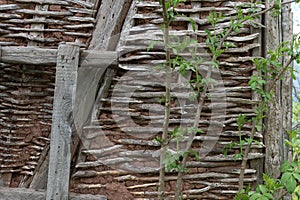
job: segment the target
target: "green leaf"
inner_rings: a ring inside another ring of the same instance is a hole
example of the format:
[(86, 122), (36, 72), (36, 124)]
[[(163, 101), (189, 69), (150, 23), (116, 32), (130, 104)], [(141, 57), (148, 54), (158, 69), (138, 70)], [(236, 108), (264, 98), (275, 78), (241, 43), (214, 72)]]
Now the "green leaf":
[(280, 171), (283, 172), (287, 172), (290, 167), (290, 166), (287, 160), (286, 159), (282, 165), (281, 164)]
[(286, 172), (282, 175), (281, 180), (284, 184), (288, 192), (291, 194), (293, 193), (296, 187), (297, 183), (295, 179), (292, 175), (292, 173), (288, 172)]
[(262, 128), (260, 125), (255, 125), (256, 130), (259, 132), (263, 129)]
[(234, 200), (249, 200), (249, 196), (246, 194), (237, 194), (234, 198)]
[(236, 194), (234, 198), (234, 200), (249, 200), (250, 196), (249, 192), (250, 192), (251, 189), (249, 184), (246, 189), (243, 189)]
[(191, 149), (189, 152), (192, 156), (194, 156), (197, 161), (199, 161), (199, 156), (198, 152), (195, 151)]
[(276, 190), (282, 187), (282, 184), (280, 184), (278, 179), (272, 178), (267, 174), (263, 174), (263, 179), (266, 186), (268, 190)]
[(241, 153), (237, 153), (239, 154), (235, 154), (233, 157), (235, 161), (243, 158), (243, 154)]
[(274, 199), (273, 195), (270, 193), (264, 193), (264, 196), (268, 198), (266, 199)]
[(237, 121), (237, 122), (239, 126), (244, 125), (246, 115), (242, 114), (239, 114)]
[(155, 139), (154, 140), (160, 143), (163, 143), (163, 141), (161, 137), (155, 137)]
[(153, 49), (154, 46), (156, 42), (154, 41), (150, 41), (150, 43), (148, 47), (147, 48), (147, 52), (148, 52), (152, 49)]
[(166, 9), (168, 10), (170, 8), (171, 4), (170, 2), (165, 2)]
[(193, 31), (195, 32), (196, 31), (196, 27), (195, 22), (192, 18), (189, 18), (189, 20), (192, 26)]
[(174, 54), (177, 55), (178, 53), (177, 49), (175, 48), (172, 49)]
[(255, 194), (252, 194), (249, 200), (260, 200), (262, 196), (262, 195), (258, 193), (253, 193)]
[(193, 101), (197, 99), (197, 94), (193, 92), (191, 93), (189, 93), (189, 100)]
[(205, 32), (208, 36), (209, 38), (211, 36), (211, 32), (207, 29), (204, 30)]
[(294, 177), (295, 178), (300, 182), (300, 174), (295, 172), (292, 173), (292, 174)]
[(300, 194), (300, 186), (297, 186), (293, 194), (292, 195), (292, 199), (295, 200), (299, 200)]
[(258, 185), (259, 189), (261, 192), (261, 193), (265, 194), (263, 193), (267, 193), (267, 189), (265, 185), (259, 185), (259, 187)]

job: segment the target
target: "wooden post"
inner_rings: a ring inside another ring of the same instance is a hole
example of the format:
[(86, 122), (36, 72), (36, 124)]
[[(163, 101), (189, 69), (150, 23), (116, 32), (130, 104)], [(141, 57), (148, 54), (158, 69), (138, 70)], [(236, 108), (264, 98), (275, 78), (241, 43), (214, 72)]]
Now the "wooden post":
[(49, 167), (46, 200), (67, 200), (68, 198), (69, 183), (71, 154), (70, 150), (72, 130), (71, 125), (72, 113), (75, 102), (76, 87), (77, 81), (77, 73), (79, 61), (79, 54), (80, 50), (78, 46), (70, 44), (60, 44), (57, 55), (56, 77), (53, 112), (50, 150)]
[[(266, 149), (265, 154), (265, 172), (272, 177), (278, 178), (281, 174), (280, 167), (284, 160), (288, 158), (288, 153), (287, 148), (284, 143), (284, 141), (287, 137), (286, 131), (291, 129), (291, 111), (292, 107), (291, 90), (292, 86), (291, 81), (291, 75), (288, 71), (282, 75), (283, 79), (278, 80), (273, 90), (275, 97), (269, 103), (269, 110), (267, 114), (267, 119), (266, 124), (267, 129), (264, 137)], [(290, 5), (285, 5), (282, 9), (282, 14), (277, 18), (275, 18), (268, 13), (266, 13), (265, 20), (266, 24), (265, 33), (266, 51), (273, 50), (277, 47), (280, 42), (285, 41), (291, 39), (292, 31), (292, 22), (291, 9)], [(269, 1), (265, 1), (266, 9), (272, 5), (272, 0), (267, 0)], [(282, 63), (285, 64), (289, 58), (283, 56)]]
[[(284, 110), (281, 121), (282, 121), (283, 125), (281, 131), (283, 131), (284, 132), (282, 136), (281, 141), (282, 145), (285, 145), (285, 148), (282, 149), (283, 159), (284, 160), (291, 160), (292, 156), (291, 155), (290, 148), (288, 148), (285, 144), (285, 139), (289, 139), (288, 136), (287, 131), (292, 129), (292, 107), (293, 103), (292, 96), (292, 88), (293, 82), (291, 74), (289, 70), (283, 75), (282, 84), (282, 104), (284, 108)], [(292, 39), (293, 35), (292, 36), (293, 30), (293, 14), (291, 4), (287, 4), (283, 6), (282, 7), (281, 17), (282, 31), (282, 41), (288, 41)], [(283, 62), (282, 60), (283, 65), (286, 65), (289, 59), (290, 59), (287, 55), (283, 57)]]

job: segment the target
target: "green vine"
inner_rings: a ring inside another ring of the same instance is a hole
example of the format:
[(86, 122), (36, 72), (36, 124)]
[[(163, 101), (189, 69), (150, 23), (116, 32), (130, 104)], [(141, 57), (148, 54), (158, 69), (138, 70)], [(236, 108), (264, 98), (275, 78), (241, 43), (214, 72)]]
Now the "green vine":
[[(165, 199), (165, 171), (178, 172), (175, 195), (175, 200), (183, 198), (182, 189), (182, 182), (183, 174), (188, 172), (186, 167), (187, 159), (191, 156), (195, 156), (197, 160), (199, 155), (192, 150), (191, 146), (197, 133), (202, 132), (198, 127), (200, 116), (208, 88), (214, 81), (211, 77), (213, 68), (219, 68), (219, 57), (229, 48), (235, 47), (234, 43), (225, 41), (234, 32), (239, 33), (240, 29), (244, 27), (245, 22), (253, 21), (259, 16), (267, 12), (271, 12), (271, 15), (275, 17), (281, 12), (281, 6), (295, 1), (282, 2), (278, 0), (274, 0), (273, 5), (266, 9), (262, 10), (260, 8), (261, 4), (253, 2), (242, 4), (236, 8), (236, 16), (232, 18), (229, 28), (225, 28), (221, 33), (217, 32), (217, 24), (225, 18), (221, 12), (211, 11), (207, 17), (208, 22), (212, 25), (212, 30), (205, 30), (207, 37), (205, 42), (207, 45), (212, 56), (211, 62), (204, 62), (203, 59), (195, 54), (197, 48), (191, 48), (197, 41), (187, 37), (181, 38), (170, 35), (169, 29), (172, 21), (178, 16), (183, 16), (176, 11), (176, 7), (186, 0), (158, 0), (163, 9), (163, 31), (166, 60), (162, 66), (166, 74), (166, 94), (164, 95), (162, 103), (165, 103), (165, 116), (162, 137), (157, 137), (155, 140), (161, 143), (161, 147), (159, 189), (159, 199)], [(260, 142), (254, 139), (255, 133), (264, 130), (263, 121), (265, 117), (265, 113), (268, 109), (268, 103), (272, 101), (273, 95), (273, 89), (277, 81), (280, 80), (285, 72), (290, 71), (293, 75), (293, 69), (290, 64), (295, 60), (300, 61), (298, 50), (300, 44), (299, 35), (295, 35), (291, 41), (282, 42), (275, 50), (268, 52), (267, 58), (256, 58), (252, 61), (258, 73), (250, 78), (249, 85), (254, 92), (259, 95), (260, 101), (256, 107), (255, 116), (249, 119), (246, 115), (240, 114), (237, 119), (239, 140), (238, 142), (231, 142), (223, 148), (224, 155), (227, 156), (228, 150), (238, 147), (239, 153), (234, 155), (235, 160), (242, 160), (239, 181), (239, 192), (235, 198), (236, 200), (243, 199), (255, 200), (274, 199), (280, 199), (287, 193), (292, 194), (294, 200), (298, 199), (300, 192), (300, 188), (299, 184), (300, 178), (300, 162), (299, 164), (300, 143), (299, 134), (290, 133), (290, 140), (285, 142), (292, 150), (293, 154), (291, 163), (287, 161), (281, 166), (282, 177), (276, 180), (265, 173), (263, 177), (264, 183), (257, 186), (256, 191), (251, 191), (251, 187), (244, 188), (244, 176), (250, 150), (253, 144), (261, 145)], [(171, 102), (170, 86), (171, 84), (171, 72), (176, 71), (184, 75), (189, 71), (195, 72), (196, 78), (191, 81), (191, 85), (196, 92), (190, 95), (191, 99), (199, 101), (193, 126), (189, 129), (177, 128), (169, 132), (169, 125)], [(202, 77), (199, 72), (197, 66), (201, 63), (209, 66), (206, 78)], [(245, 123), (252, 123), (251, 134), (243, 137), (242, 130)], [(188, 49), (192, 56), (192, 60), (187, 60), (179, 55), (187, 50)], [(187, 133), (188, 139), (186, 147), (184, 151), (180, 150), (179, 146), (180, 142), (184, 141)], [(168, 150), (167, 147), (172, 142), (176, 142), (176, 152)], [(290, 60), (283, 66), (280, 58), (290, 56)], [(194, 31), (197, 29), (193, 18), (188, 18)], [(244, 6), (249, 7), (249, 14), (244, 14), (242, 8)], [(154, 47), (157, 42), (151, 42), (148, 51)]]

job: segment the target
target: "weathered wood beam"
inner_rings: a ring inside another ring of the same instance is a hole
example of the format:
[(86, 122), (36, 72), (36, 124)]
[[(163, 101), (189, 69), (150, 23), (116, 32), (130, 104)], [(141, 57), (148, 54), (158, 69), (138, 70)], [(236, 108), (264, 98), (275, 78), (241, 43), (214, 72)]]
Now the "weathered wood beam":
[[(282, 118), (281, 119), (283, 124), (281, 128), (281, 130), (283, 133), (282, 137), (281, 142), (284, 147), (282, 150), (283, 160), (289, 160), (291, 155), (289, 151), (289, 147), (288, 149), (285, 144), (285, 140), (289, 138), (288, 137), (287, 130), (291, 130), (292, 128), (292, 118), (291, 120), (292, 114), (292, 88), (293, 82), (291, 74), (289, 70), (287, 70), (287, 72), (283, 75), (282, 84), (281, 82), (282, 98), (282, 105), (285, 106)], [(285, 4), (287, 5), (282, 6), (282, 13), (281, 17), (282, 31), (281, 42), (288, 41), (292, 39), (293, 35), (291, 34), (293, 31), (293, 14), (291, 4)], [(289, 56), (285, 55), (283, 59), (283, 65), (287, 65), (289, 58), (290, 60)]]
[[(105, 67), (100, 68), (93, 67), (95, 68), (90, 67), (88, 68), (80, 67), (78, 74), (78, 80), (81, 84), (77, 89), (76, 109), (74, 111), (76, 117), (74, 120), (77, 129), (77, 133), (79, 136), (82, 134), (83, 126), (87, 123), (91, 122), (93, 114), (98, 106), (95, 103), (97, 98), (101, 97), (106, 94), (107, 87), (113, 76), (116, 70), (112, 69), (107, 69), (108, 65)], [(108, 1), (101, 1), (101, 5), (98, 11), (96, 28), (93, 34), (91, 44), (90, 42), (89, 50), (94, 52), (100, 50), (104, 51), (111, 50), (115, 50), (117, 43), (119, 40), (118, 32), (119, 33), (128, 10), (129, 4), (132, 0), (121, 0), (116, 2)], [(111, 59), (107, 57), (102, 57), (110, 62), (113, 60), (117, 60), (117, 58)], [(75, 144), (78, 143), (78, 137), (77, 140), (74, 140), (74, 149), (79, 147)], [(99, 1), (95, 2), (95, 0), (88, 0), (94, 3), (96, 7)], [(106, 81), (102, 85), (100, 84), (101, 80)], [(95, 64), (103, 62), (104, 61), (99, 60)], [(85, 62), (82, 62), (82, 66), (85, 66)], [(117, 36), (111, 38), (115, 33)], [(103, 79), (104, 74), (105, 74), (105, 78)]]
[(117, 60), (118, 54), (116, 51), (106, 51), (88, 50), (84, 50), (81, 52), (80, 59), (80, 67), (102, 67), (106, 69), (109, 65), (115, 65), (117, 64)]
[(96, 28), (92, 37), (89, 49), (97, 49), (114, 50), (119, 40), (119, 33), (132, 1), (133, 0), (120, 0), (115, 2), (111, 1), (103, 1), (100, 8), (98, 12)]
[[(46, 49), (35, 47), (0, 47), (0, 62), (16, 64), (21, 64), (44, 65), (55, 65), (57, 61), (57, 56), (58, 50), (54, 49)], [(117, 65), (117, 56), (118, 58), (117, 52), (109, 51), (84, 50), (80, 50), (80, 67), (106, 67), (109, 65)]]
[(56, 77), (53, 111), (51, 137), (50, 150), (49, 167), (47, 189), (47, 200), (54, 200), (67, 199), (68, 197), (70, 172), (71, 152), (71, 142), (72, 130), (71, 126), (72, 112), (74, 107), (77, 81), (77, 73), (79, 61), (79, 46), (67, 44), (63, 44), (59, 46), (57, 57)]
[(49, 160), (48, 151), (49, 153), (49, 148), (47, 148), (45, 152), (44, 151), (42, 156), (46, 156), (44, 160), (42, 159), (40, 159), (41, 161), (38, 166), (36, 170), (35, 169), (35, 173), (31, 180), (32, 180), (29, 186), (29, 188), (34, 189), (46, 189), (47, 187), (48, 172)]
[[(25, 188), (12, 188), (0, 187), (0, 195), (1, 199), (9, 200), (28, 199), (41, 200), (45, 200), (46, 198), (46, 191), (42, 190), (33, 190)], [(69, 193), (69, 195), (67, 199), (72, 200), (104, 200), (108, 199), (104, 196), (98, 195), (87, 195), (81, 194)]]
[[(118, 54), (106, 50), (115, 50), (115, 46), (110, 44), (110, 37), (117, 28), (121, 24), (125, 17), (123, 12), (127, 9), (124, 3), (131, 0), (122, 0), (117, 2), (103, 1), (98, 12), (96, 29), (93, 34), (91, 44), (90, 42), (89, 50), (82, 53), (81, 61), (80, 62), (82, 67), (79, 68), (78, 76), (78, 80), (81, 84), (77, 89), (76, 107), (74, 111), (76, 117), (74, 120), (78, 134), (81, 136), (83, 125), (91, 121), (92, 111), (95, 106), (95, 102), (99, 88), (101, 79), (105, 73), (107, 77), (111, 77), (115, 70), (107, 70), (107, 66), (117, 64), (117, 60)], [(112, 39), (118, 41), (119, 37), (115, 37)], [(111, 80), (106, 78), (105, 80), (109, 82)], [(94, 66), (98, 66), (101, 65), (101, 67), (91, 67)], [(95, 2), (95, 0), (91, 0), (90, 2)], [(107, 51), (107, 54), (104, 52)]]
[(57, 50), (53, 49), (45, 49), (34, 47), (1, 47), (1, 51), (0, 49), (1, 54), (0, 61), (5, 63), (20, 64), (28, 64), (47, 65), (52, 65), (56, 64)]
[[(271, 176), (276, 178), (281, 175), (280, 167), (284, 160), (288, 158), (288, 149), (285, 145), (284, 142), (287, 137), (287, 131), (291, 129), (291, 108), (292, 104), (291, 91), (292, 86), (291, 81), (291, 76), (288, 72), (283, 74), (282, 79), (278, 80), (272, 92), (274, 93), (274, 98), (268, 104), (268, 111), (266, 114), (267, 118), (265, 123), (266, 129), (264, 135), (265, 145), (266, 147), (265, 172)], [(271, 49), (276, 49), (280, 42), (289, 40), (292, 36), (292, 22), (291, 9), (290, 5), (287, 5), (282, 8), (282, 14), (277, 18), (273, 18), (270, 13), (266, 13), (265, 18), (266, 28), (264, 29), (265, 33), (265, 55)], [(266, 8), (268, 8), (272, 5), (270, 0), (265, 1)], [(281, 61), (284, 66), (289, 58), (285, 56)]]

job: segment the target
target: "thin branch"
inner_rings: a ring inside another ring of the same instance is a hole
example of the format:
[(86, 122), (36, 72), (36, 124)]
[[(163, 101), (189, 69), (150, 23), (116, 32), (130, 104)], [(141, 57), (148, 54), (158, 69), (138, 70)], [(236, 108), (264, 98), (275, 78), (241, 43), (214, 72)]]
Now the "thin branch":
[[(273, 9), (275, 9), (275, 5), (277, 4), (275, 4), (269, 8), (266, 9), (257, 13), (250, 15), (253, 17), (262, 15), (272, 10)], [(290, 0), (292, 1), (282, 2), (280, 5), (282, 6), (288, 4), (290, 4), (296, 1), (294, 0)]]
[[(197, 132), (192, 132), (189, 136), (189, 137), (183, 158), (182, 162), (181, 163), (181, 168), (178, 173), (176, 185), (175, 198), (175, 200), (179, 200), (180, 195), (182, 188), (182, 183), (184, 172), (190, 152), (195, 135), (196, 137)], [(197, 109), (196, 115), (194, 121), (193, 128), (197, 130), (198, 126), (200, 119), (201, 114), (204, 103), (205, 97), (206, 99), (206, 94), (208, 89), (208, 85), (206, 84), (203, 89), (201, 93), (200, 98)], [(222, 48), (223, 44), (233, 30), (232, 26), (230, 29), (229, 28), (221, 41), (220, 40), (220, 45), (216, 48), (216, 52), (217, 52)], [(213, 66), (210, 66), (206, 77), (208, 79), (210, 79), (212, 74), (212, 70)], [(215, 61), (219, 58), (215, 55), (213, 55), (213, 61)]]
[[(183, 159), (181, 163), (181, 168), (178, 173), (176, 185), (175, 198), (175, 200), (178, 200), (180, 196), (180, 194), (182, 190), (182, 184), (183, 180), (184, 170), (186, 166), (190, 150), (191, 150), (191, 147), (197, 132), (192, 132), (189, 136), (186, 149), (185, 148), (185, 153), (183, 157)], [(204, 102), (208, 88), (209, 87), (205, 86), (201, 94), (200, 101), (198, 105), (198, 106), (194, 122), (193, 127), (194, 128), (198, 128), (200, 117)], [(211, 78), (212, 68), (213, 67), (210, 67), (208, 72), (207, 77)]]
[[(242, 161), (240, 174), (239, 181), (239, 190), (241, 190), (243, 189), (244, 181), (244, 176), (246, 165), (247, 165), (248, 157), (251, 147), (252, 143), (248, 143), (248, 144), (243, 155), (243, 159)], [(294, 60), (294, 57), (291, 57), (286, 66), (281, 69), (281, 70), (268, 86), (266, 92), (271, 92), (271, 91), (274, 87), (276, 83)], [(256, 117), (252, 125), (251, 133), (250, 137), (250, 141), (252, 141), (254, 137), (256, 131), (256, 127), (255, 127), (258, 122), (258, 118)], [(261, 15), (266, 13), (275, 8), (275, 4), (269, 8), (257, 13), (250, 15), (253, 17)], [(261, 101), (258, 107), (258, 110), (262, 110), (265, 102), (263, 101)], [(292, 1), (282, 2), (281, 5), (289, 4), (295, 2), (294, 0), (290, 0)]]
[[(248, 160), (248, 156), (251, 149), (252, 143), (248, 143), (246, 147), (245, 151), (243, 155), (243, 159), (242, 161), (240, 174), (239, 181), (239, 190), (242, 190), (244, 185), (244, 175), (246, 167)], [(288, 68), (293, 61), (295, 57), (291, 57), (289, 61), (287, 63), (281, 70), (268, 86), (266, 91), (267, 93), (271, 92), (274, 87), (276, 84), (276, 83), (280, 78), (283, 74)], [(251, 142), (254, 138), (254, 137), (256, 130), (256, 124), (259, 122), (257, 117), (256, 117), (252, 125), (250, 139)], [(261, 111), (263, 108), (265, 104), (264, 100), (259, 103), (258, 109), (257, 110)]]
[(293, 56), (292, 56), (287, 63), (285, 67), (281, 69), (281, 70), (272, 81), (269, 85), (268, 89), (267, 87), (267, 92), (271, 92), (271, 91), (274, 87), (276, 82), (280, 79), (284, 72), (285, 72), (295, 59)]
[(160, 173), (159, 182), (159, 198), (160, 200), (164, 200), (165, 192), (165, 169), (164, 162), (166, 158), (166, 149), (168, 141), (167, 142), (169, 124), (170, 114), (171, 99), (170, 95), (171, 81), (171, 70), (172, 72), (170, 60), (171, 59), (169, 46), (169, 19), (167, 15), (166, 2), (167, 1), (163, 0), (161, 1), (163, 10), (164, 26), (164, 43), (166, 50), (166, 61), (167, 65), (166, 84), (166, 92), (165, 109), (164, 122), (163, 126), (162, 141), (161, 147), (160, 164), (160, 170), (159, 175)]

